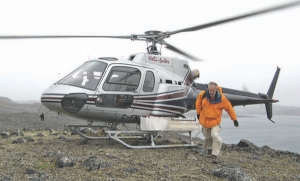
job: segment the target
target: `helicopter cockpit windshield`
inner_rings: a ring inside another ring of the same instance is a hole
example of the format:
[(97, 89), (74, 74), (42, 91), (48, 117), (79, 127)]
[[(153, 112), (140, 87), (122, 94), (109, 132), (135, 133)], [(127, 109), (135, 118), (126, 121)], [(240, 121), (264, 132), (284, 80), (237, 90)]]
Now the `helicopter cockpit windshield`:
[(83, 88), (91, 90), (95, 90), (97, 87), (105, 69), (106, 69), (107, 65), (106, 63), (98, 61), (91, 61), (86, 63), (61, 80), (57, 84), (62, 84), (74, 86)]

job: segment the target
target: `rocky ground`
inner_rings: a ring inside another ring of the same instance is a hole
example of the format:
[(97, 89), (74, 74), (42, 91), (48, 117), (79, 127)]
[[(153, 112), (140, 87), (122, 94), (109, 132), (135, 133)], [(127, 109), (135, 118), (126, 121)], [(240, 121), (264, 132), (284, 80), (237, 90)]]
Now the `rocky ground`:
[[(77, 180), (90, 181), (107, 180), (111, 181), (132, 180), (203, 180), (207, 181), (212, 180), (248, 181), (283, 180), (300, 180), (300, 154), (284, 151), (274, 150), (266, 146), (258, 147), (246, 140), (242, 140), (235, 145), (223, 144), (221, 154), (217, 164), (213, 164), (211, 159), (207, 155), (204, 142), (200, 138), (193, 140), (197, 146), (191, 148), (185, 147), (179, 148), (175, 147), (155, 149), (128, 149), (121, 144), (111, 139), (91, 140), (84, 139), (78, 135), (74, 135), (71, 131), (64, 132), (65, 124), (85, 124), (85, 121), (59, 115), (50, 112), (45, 114), (45, 121), (40, 121), (39, 116), (40, 104), (24, 105), (11, 103), (6, 99), (0, 100), (0, 181), (17, 181), (21, 180), (38, 181), (56, 181)], [(188, 137), (173, 133), (164, 133), (162, 137), (157, 138), (157, 144), (169, 144), (174, 145), (188, 142)], [(127, 143), (134, 145), (150, 144), (144, 139), (133, 139), (127, 138)], [(97, 134), (104, 134), (98, 130)]]
[[(274, 150), (266, 146), (259, 148), (246, 140), (242, 140), (236, 145), (229, 145), (223, 144), (222, 148), (222, 152), (217, 164), (213, 164), (211, 158), (208, 158), (204, 146), (203, 140), (199, 139), (193, 140), (197, 147), (189, 148), (185, 147), (181, 148), (139, 149), (128, 149), (116, 141), (107, 139), (97, 140), (86, 140), (79, 136), (58, 129), (54, 130), (49, 128), (37, 129), (28, 129), (18, 130), (10, 129), (2, 124), (0, 126), (7, 128), (1, 131), (0, 146), (0, 181), (17, 180), (43, 181), (46, 180), (82, 180), (86, 181), (99, 180), (170, 180), (246, 180), (300, 180), (300, 155), (292, 152)], [(158, 138), (157, 144), (176, 144), (188, 142), (188, 138), (178, 134), (165, 133), (162, 138)], [(127, 139), (126, 141), (133, 145), (141, 145), (148, 144), (145, 139)]]

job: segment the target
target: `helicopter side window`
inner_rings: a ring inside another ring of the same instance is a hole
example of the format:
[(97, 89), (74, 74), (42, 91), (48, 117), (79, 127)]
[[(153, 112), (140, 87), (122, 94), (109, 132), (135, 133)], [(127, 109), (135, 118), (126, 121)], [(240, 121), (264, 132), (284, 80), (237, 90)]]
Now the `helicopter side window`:
[(59, 80), (58, 84), (72, 85), (71, 86), (79, 87), (91, 90), (95, 90), (101, 78), (103, 73), (106, 68), (107, 64), (103, 62), (97, 61), (91, 61), (84, 64), (84, 65), (80, 67), (64, 78), (60, 81)]
[(111, 70), (107, 79), (103, 86), (103, 90), (108, 91), (135, 91), (138, 87), (140, 80), (141, 76), (141, 72), (137, 69), (129, 67), (113, 67)]
[(167, 85), (168, 84), (172, 84), (172, 80), (166, 80)]
[(155, 78), (153, 72), (149, 71), (146, 72), (145, 80), (143, 86), (143, 91), (146, 92), (152, 92), (154, 88), (155, 82)]

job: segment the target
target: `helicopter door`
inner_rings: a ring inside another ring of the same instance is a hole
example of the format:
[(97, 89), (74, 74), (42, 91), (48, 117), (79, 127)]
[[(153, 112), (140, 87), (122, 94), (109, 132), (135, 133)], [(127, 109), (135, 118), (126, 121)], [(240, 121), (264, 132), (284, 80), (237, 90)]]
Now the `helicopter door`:
[(101, 84), (96, 94), (97, 97), (95, 102), (95, 106), (90, 106), (89, 114), (98, 114), (98, 116), (101, 111), (101, 117), (109, 119), (115, 119), (115, 121), (126, 122), (124, 118), (129, 121), (133, 121), (129, 119), (137, 119), (137, 117), (132, 116), (134, 107), (134, 99), (139, 93), (139, 87), (142, 75), (143, 69), (138, 67), (138, 68), (133, 67), (119, 66), (114, 66), (109, 68), (105, 76), (106, 77)]
[(142, 82), (141, 88), (140, 89), (139, 94), (136, 98), (134, 104), (134, 113), (138, 114), (139, 115), (150, 115), (151, 112), (155, 103), (157, 90), (158, 86), (158, 76), (157, 78), (158, 73), (150, 69), (145, 69), (145, 74), (144, 79)]

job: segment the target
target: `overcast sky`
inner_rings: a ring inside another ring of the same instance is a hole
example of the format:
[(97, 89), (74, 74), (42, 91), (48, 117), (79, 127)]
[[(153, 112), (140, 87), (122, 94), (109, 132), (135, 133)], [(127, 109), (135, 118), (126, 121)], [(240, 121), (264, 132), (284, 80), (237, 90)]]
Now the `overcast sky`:
[[(300, 106), (300, 100), (298, 94), (300, 90), (300, 33), (300, 6), (293, 8), (263, 15), (257, 16), (194, 32), (182, 33), (171, 36), (166, 41), (179, 48), (206, 61), (189, 63), (192, 69), (199, 69), (201, 75), (197, 82), (206, 83), (210, 81), (217, 81), (220, 86), (242, 90), (245, 85), (249, 91), (256, 93), (266, 93), (278, 65), (282, 69), (273, 98), (280, 100), (279, 105)], [(49, 1), (33, 0), (21, 1), (9, 0), (11, 1), (0, 1), (0, 20), (1, 24), (0, 35), (122, 35), (141, 34), (148, 30), (173, 31), (256, 10), (288, 2), (284, 0), (240, 0), (180, 1), (164, 1), (154, 0), (150, 1), (128, 0), (92, 1), (86, 0), (78, 1), (72, 0), (68, 1), (54, 0)], [(58, 79), (62, 77), (89, 59), (107, 56), (119, 58), (125, 58), (134, 53), (147, 51), (145, 42), (134, 41), (119, 39), (68, 39), (2, 40), (0, 42), (0, 59), (1, 63), (0, 80), (1, 84), (0, 95), (17, 101), (34, 100), (39, 100), (42, 92)], [(163, 48), (161, 54), (187, 59), (187, 58)]]

